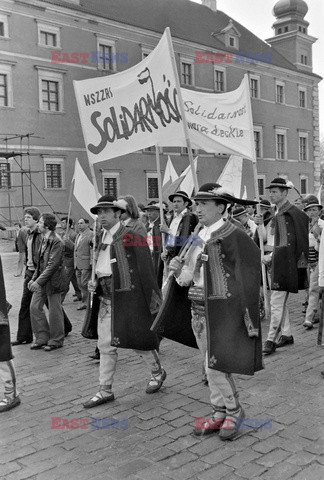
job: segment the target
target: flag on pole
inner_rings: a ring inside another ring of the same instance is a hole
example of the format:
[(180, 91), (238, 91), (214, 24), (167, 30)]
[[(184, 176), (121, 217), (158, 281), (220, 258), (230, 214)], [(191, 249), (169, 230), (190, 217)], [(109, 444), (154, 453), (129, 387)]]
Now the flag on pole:
[(246, 185), (244, 185), (244, 189), (242, 197), (242, 199), (247, 199), (248, 198), (247, 195), (247, 190)]
[[(185, 171), (182, 174), (184, 177), (178, 189), (187, 193), (189, 197), (191, 197), (193, 193), (194, 187), (194, 182), (192, 170), (190, 166), (190, 164)], [(197, 171), (198, 155), (194, 160), (194, 169), (197, 174)]]
[(73, 195), (82, 207), (92, 218), (96, 218), (96, 216), (90, 213), (90, 208), (94, 206), (97, 202), (97, 196), (95, 192), (95, 188), (85, 173), (79, 162), (76, 157), (74, 173), (72, 178), (73, 190)]
[(176, 79), (172, 64), (172, 59), (166, 31), (154, 50), (138, 64), (122, 72), (111, 75), (78, 81), (74, 81), (74, 86), (87, 153), (91, 164), (107, 160), (155, 145), (164, 146), (186, 146), (184, 126), (179, 106), (178, 90), (176, 86)]
[(240, 85), (236, 90), (220, 94), (212, 94), (181, 88), (181, 92), (184, 104), (186, 119), (188, 124), (190, 140), (193, 148), (202, 149), (207, 152), (221, 154), (230, 154), (239, 155), (255, 162), (254, 139), (250, 93), (248, 76), (246, 73)]
[(162, 187), (169, 185), (178, 179), (178, 176), (174, 167), (171, 160), (170, 156), (168, 156), (168, 160), (166, 166), (165, 172), (162, 184)]
[(242, 157), (235, 155), (231, 155), (228, 160), (222, 172), (217, 181), (221, 186), (227, 189), (232, 192), (234, 196), (240, 198), (241, 194), (242, 175), (243, 159)]

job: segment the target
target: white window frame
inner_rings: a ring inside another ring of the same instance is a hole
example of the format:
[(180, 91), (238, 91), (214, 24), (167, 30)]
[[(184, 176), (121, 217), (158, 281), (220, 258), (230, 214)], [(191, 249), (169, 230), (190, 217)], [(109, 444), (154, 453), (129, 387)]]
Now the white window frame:
[[(44, 48), (51, 49), (51, 50), (55, 49), (59, 49), (61, 48), (60, 27), (53, 25), (45, 23), (41, 23), (37, 22), (38, 34), (38, 45)], [(45, 33), (55, 34), (56, 36), (56, 46), (48, 45), (47, 45), (42, 42), (41, 33), (43, 31), (47, 32)]]
[(0, 36), (0, 39), (9, 39), (9, 24), (8, 15), (2, 14), (1, 12), (0, 17), (0, 23), (3, 23), (4, 27), (4, 35), (2, 36)]
[[(307, 108), (307, 89), (306, 87), (298, 86), (298, 107), (301, 108)], [(305, 105), (303, 106), (300, 105), (300, 92), (302, 92), (304, 93), (305, 101)]]
[[(309, 180), (307, 175), (300, 175), (300, 192), (303, 196), (303, 194), (307, 194), (308, 192), (308, 186)], [(302, 187), (302, 181), (305, 181), (306, 186), (305, 191), (306, 192), (301, 191), (303, 190)]]
[[(238, 50), (239, 48), (239, 40), (238, 36), (228, 33), (226, 36), (226, 40), (225, 44), (229, 47), (233, 48)], [(234, 45), (231, 45), (230, 42), (232, 38), (234, 41)]]
[[(65, 188), (65, 162), (64, 157), (50, 157), (46, 156), (45, 158), (44, 156), (44, 185), (45, 185), (44, 189), (53, 191), (64, 190)], [(47, 173), (46, 166), (49, 164), (56, 164), (61, 165), (61, 170), (62, 186), (59, 188), (48, 187), (47, 182)]]
[(151, 177), (152, 178), (158, 179), (158, 175), (157, 172), (146, 172), (146, 196), (147, 200), (154, 200), (159, 198), (157, 197), (149, 197), (149, 188), (148, 181)]
[[(116, 50), (116, 42), (113, 40), (103, 36), (97, 36), (97, 69), (108, 73), (112, 73), (117, 72)], [(112, 68), (111, 69), (103, 68), (103, 65), (99, 57), (100, 48), (100, 44), (101, 45), (111, 48), (113, 58), (112, 59), (111, 64)]]
[[(287, 130), (283, 128), (275, 128), (275, 156), (276, 160), (287, 160), (288, 156), (287, 151)], [(277, 143), (277, 136), (279, 135), (283, 135), (284, 137), (284, 154), (283, 158), (278, 158)]]
[[(263, 128), (262, 126), (258, 126), (254, 125), (253, 128), (254, 132), (256, 132), (260, 133), (260, 156), (257, 156), (257, 154), (256, 154), (256, 158), (258, 159), (263, 158)], [(255, 145), (255, 139), (254, 141), (254, 147)], [(255, 148), (255, 154), (256, 152), (256, 150)]]
[[(263, 183), (263, 192), (260, 191), (260, 188), (259, 191), (259, 196), (264, 196), (265, 194), (265, 189), (266, 179), (265, 175), (257, 175), (257, 181), (261, 180)], [(257, 186), (259, 187), (259, 185)]]
[[(214, 69), (214, 91), (218, 93), (222, 93), (226, 92), (227, 87), (226, 76), (226, 68), (215, 66)], [(222, 90), (218, 90), (216, 87), (216, 77), (217, 73), (215, 72), (222, 72), (223, 74), (223, 85), (224, 89)]]
[[(60, 113), (64, 113), (64, 98), (63, 77), (63, 73), (58, 72), (40, 68), (38, 66), (39, 93), (39, 108), (40, 112), (45, 113), (54, 114)], [(60, 110), (48, 110), (43, 108), (42, 99), (42, 80), (49, 81), (58, 82), (59, 109)]]
[[(250, 94), (251, 98), (258, 99), (262, 98), (261, 97), (261, 87), (260, 76), (256, 75), (251, 75), (251, 73), (249, 77), (250, 79)], [(252, 95), (252, 80), (256, 81), (257, 83), (257, 96)]]
[(103, 171), (102, 174), (102, 191), (105, 192), (105, 184), (104, 179), (110, 178), (114, 178), (117, 179), (117, 198), (118, 198), (120, 190), (120, 173), (115, 171)]
[(0, 74), (6, 75), (7, 79), (7, 105), (0, 105), (0, 108), (8, 108), (13, 107), (13, 94), (12, 69), (12, 65), (5, 64), (0, 62)]
[[(279, 104), (285, 104), (285, 83), (281, 81), (276, 81), (275, 84), (275, 102)], [(282, 87), (283, 95), (282, 101), (280, 101), (278, 100), (278, 96), (277, 89), (278, 87)]]
[[(307, 132), (298, 132), (298, 157), (299, 161), (303, 162), (307, 162), (309, 159), (308, 134)], [(304, 159), (301, 158), (301, 150), (300, 139), (303, 138), (306, 140), (305, 150), (305, 154), (306, 158)]]
[[(184, 57), (180, 57), (180, 75), (181, 85), (184, 86), (195, 86), (195, 68), (194, 60), (190, 58)], [(192, 83), (184, 83), (183, 80), (183, 64), (187, 64), (191, 65), (191, 77)]]

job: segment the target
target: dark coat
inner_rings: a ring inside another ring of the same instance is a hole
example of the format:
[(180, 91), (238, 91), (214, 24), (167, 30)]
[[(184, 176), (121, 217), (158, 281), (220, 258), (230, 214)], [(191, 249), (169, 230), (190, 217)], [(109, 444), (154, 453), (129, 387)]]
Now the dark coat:
[[(198, 222), (198, 219), (196, 215), (188, 211), (183, 217), (179, 225), (179, 226), (175, 236), (179, 238), (179, 242), (175, 241), (174, 246), (167, 246), (166, 248), (168, 255), (168, 260), (170, 260), (179, 254), (180, 251), (186, 240), (194, 230)], [(171, 218), (170, 225), (172, 221)]]
[(10, 334), (10, 330), (8, 316), (8, 304), (6, 300), (6, 294), (5, 287), (1, 257), (0, 258), (0, 362), (8, 361), (12, 359), (13, 357), (11, 346)]
[(65, 291), (66, 282), (65, 277), (65, 271), (63, 265), (64, 245), (62, 240), (55, 232), (51, 232), (50, 236), (46, 241), (45, 247), (41, 245), (39, 256), (39, 260), (34, 274), (31, 280), (36, 281), (41, 286), (45, 288), (47, 295), (63, 292)]
[(274, 245), (271, 268), (271, 290), (285, 291), (295, 293), (308, 287), (307, 276), (307, 263), (309, 244), (308, 232), (309, 224), (309, 218), (305, 213), (287, 201), (279, 210), (274, 219)]
[(77, 234), (73, 229), (69, 228), (67, 235), (66, 236), (66, 231), (62, 234), (62, 239), (64, 243), (64, 252), (63, 265), (67, 267), (74, 267), (74, 251)]
[(224, 226), (212, 234), (205, 248), (208, 260), (203, 262), (205, 283), (205, 302), (207, 306), (206, 315), (208, 326), (208, 351), (209, 367), (227, 373), (234, 373), (250, 375), (263, 368), (262, 355), (262, 344), (259, 311), (259, 297), (261, 264), (260, 251), (253, 241), (246, 233), (229, 222), (224, 222)]
[[(153, 269), (151, 254), (148, 246), (145, 246), (145, 241), (141, 236), (141, 244), (136, 246), (134, 244), (128, 245), (124, 240), (124, 235), (133, 233), (122, 225), (113, 237), (110, 253), (112, 272), (112, 291), (111, 295), (112, 309), (112, 345), (122, 348), (145, 350), (152, 350), (157, 348), (159, 343), (157, 335), (151, 332), (150, 328), (161, 303), (161, 298)], [(82, 335), (88, 337), (92, 335), (92, 339), (97, 336), (96, 327), (99, 308), (101, 290), (99, 285), (94, 296), (92, 308), (88, 308), (85, 321), (87, 329), (83, 328)]]
[[(236, 227), (230, 221), (225, 221), (223, 226), (217, 231), (213, 233), (205, 248), (201, 258), (207, 260), (202, 262), (204, 271), (205, 287), (204, 292), (206, 313), (209, 367), (227, 373), (251, 374), (263, 368), (262, 357), (262, 347), (259, 311), (259, 297), (261, 262), (260, 257), (260, 250), (244, 231)], [(186, 308), (187, 318), (181, 320), (182, 325), (177, 323), (177, 314), (173, 315), (177, 308), (179, 292), (179, 288), (189, 291), (186, 287), (179, 287), (175, 290), (170, 285), (169, 294), (175, 296), (169, 300), (166, 296), (163, 302), (166, 312), (161, 309), (156, 320), (162, 320), (160, 327), (166, 337), (187, 345), (195, 346), (192, 341), (191, 320), (190, 309)], [(175, 323), (169, 322), (170, 314)]]
[(137, 235), (146, 236), (147, 234), (147, 230), (143, 222), (139, 219), (130, 219), (129, 223), (124, 227), (127, 229), (127, 233), (131, 231), (133, 234)]

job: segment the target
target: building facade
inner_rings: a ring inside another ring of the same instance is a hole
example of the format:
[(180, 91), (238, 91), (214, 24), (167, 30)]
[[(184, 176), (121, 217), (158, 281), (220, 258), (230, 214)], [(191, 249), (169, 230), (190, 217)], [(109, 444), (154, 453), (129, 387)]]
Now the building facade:
[[(316, 39), (308, 34), (307, 5), (303, 0), (279, 0), (274, 8), (274, 36), (265, 43), (237, 22), (218, 10), (216, 0), (203, 0), (203, 6), (186, 0), (91, 0), (0, 0), (0, 220), (9, 224), (21, 218), (24, 207), (32, 204), (44, 211), (52, 209), (59, 214), (67, 213), (75, 159), (77, 157), (89, 177), (90, 173), (73, 87), (73, 81), (120, 72), (136, 64), (156, 46), (165, 28), (170, 26), (181, 86), (214, 94), (237, 89), (245, 73), (249, 73), (257, 162), (259, 193), (264, 196), (266, 184), (277, 175), (290, 179), (301, 193), (312, 193), (318, 189), (320, 180), (318, 82), (322, 79), (312, 72), (312, 45)], [(96, 164), (95, 173), (101, 193), (132, 194), (143, 204), (157, 198), (157, 178), (154, 147)], [(211, 180), (216, 181), (227, 161), (227, 157), (199, 152), (198, 179), (200, 184)], [(179, 175), (187, 166), (188, 158), (184, 148), (164, 148), (161, 154), (162, 174), (169, 154)], [(246, 159), (242, 185), (246, 185), (249, 198), (255, 195), (250, 164)], [(80, 216), (83, 210), (75, 205), (72, 216)]]

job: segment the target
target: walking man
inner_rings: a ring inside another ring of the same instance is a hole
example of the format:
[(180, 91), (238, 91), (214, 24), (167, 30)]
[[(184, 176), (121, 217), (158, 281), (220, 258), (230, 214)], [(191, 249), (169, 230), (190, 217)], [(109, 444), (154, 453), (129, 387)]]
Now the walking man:
[[(216, 184), (209, 183), (203, 185), (195, 197), (197, 217), (203, 227), (198, 234), (199, 240), (195, 238), (184, 259), (178, 256), (170, 261), (170, 271), (174, 272), (177, 283), (184, 288), (190, 286), (188, 296), (191, 301), (191, 323), (198, 347), (206, 361), (212, 415), (210, 419), (199, 418), (194, 431), (195, 435), (203, 436), (217, 432), (223, 441), (234, 438), (245, 415), (233, 377), (233, 373), (251, 375), (263, 368), (262, 361), (261, 333), (259, 317), (260, 255), (258, 247), (242, 230), (223, 218), (224, 213), (231, 196)], [(184, 333), (177, 329), (177, 320), (172, 313), (175, 307), (173, 300), (166, 297), (163, 304), (167, 310), (164, 315), (168, 331), (172, 333), (174, 339), (183, 344)], [(174, 335), (176, 331), (181, 332), (177, 340)]]
[(25, 248), (26, 267), (20, 308), (18, 316), (18, 328), (16, 340), (12, 342), (12, 346), (23, 344), (28, 344), (33, 342), (33, 334), (30, 316), (30, 306), (33, 293), (29, 290), (28, 285), (33, 276), (38, 262), (40, 246), (42, 241), (42, 234), (39, 230), (37, 225), (40, 217), (40, 211), (35, 207), (29, 207), (24, 210), (24, 219), (27, 230), (27, 244)]
[[(295, 293), (308, 287), (307, 279), (308, 237), (308, 228), (309, 220), (306, 214), (288, 201), (287, 195), (291, 186), (282, 178), (275, 178), (268, 187), (270, 198), (270, 202), (276, 206), (276, 211), (270, 227), (273, 238), (273, 251), (264, 255), (263, 262), (267, 265), (271, 264), (271, 320), (267, 339), (264, 345), (263, 352), (268, 355), (273, 353), (277, 348), (294, 343), (290, 325), (287, 304), (289, 293)], [(278, 342), (275, 341), (281, 330), (281, 335)], [(263, 221), (259, 219), (256, 223)]]
[[(65, 279), (63, 263), (63, 258), (64, 246), (60, 237), (56, 234), (55, 230), (57, 222), (54, 215), (47, 213), (43, 213), (38, 224), (39, 229), (43, 234), (43, 239), (39, 255), (39, 260), (35, 271), (32, 278), (27, 286), (33, 294), (30, 307), (32, 328), (35, 335), (35, 341), (30, 348), (34, 350), (40, 349), (44, 347), (44, 351), (50, 351), (62, 347), (65, 335), (64, 328), (64, 318), (61, 300), (65, 285)], [(47, 301), (49, 318), (48, 321), (44, 312), (43, 307)]]
[(97, 322), (98, 340), (98, 346), (100, 351), (99, 390), (93, 398), (83, 404), (86, 409), (115, 400), (112, 386), (117, 364), (117, 348), (133, 349), (143, 358), (151, 372), (151, 378), (146, 387), (146, 393), (155, 393), (160, 389), (166, 377), (166, 373), (161, 364), (156, 350), (159, 344), (157, 335), (151, 332), (150, 328), (153, 321), (153, 316), (158, 310), (160, 303), (160, 295), (155, 277), (149, 247), (145, 246), (143, 237), (137, 235), (141, 240), (141, 246), (136, 242), (128, 242), (126, 237), (135, 235), (120, 222), (121, 212), (125, 211), (124, 200), (120, 204), (111, 195), (105, 195), (99, 199), (97, 205), (91, 208), (91, 213), (98, 215), (98, 219), (103, 228), (103, 232), (98, 247), (98, 256), (96, 264), (96, 283), (89, 282), (89, 289), (94, 295), (92, 312), (98, 311), (97, 305), (100, 301), (99, 315), (91, 320)]

